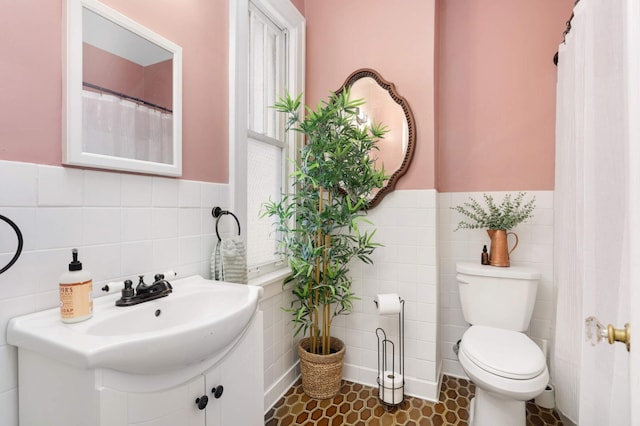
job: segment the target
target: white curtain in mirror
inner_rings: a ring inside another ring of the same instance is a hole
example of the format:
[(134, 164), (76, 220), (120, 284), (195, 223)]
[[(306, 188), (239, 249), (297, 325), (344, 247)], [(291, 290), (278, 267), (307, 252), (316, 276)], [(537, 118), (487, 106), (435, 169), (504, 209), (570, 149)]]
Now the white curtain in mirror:
[(115, 96), (84, 90), (83, 95), (83, 127), (82, 132), (83, 150), (89, 153), (169, 164), (173, 163), (173, 130), (173, 119), (172, 114), (159, 111)]

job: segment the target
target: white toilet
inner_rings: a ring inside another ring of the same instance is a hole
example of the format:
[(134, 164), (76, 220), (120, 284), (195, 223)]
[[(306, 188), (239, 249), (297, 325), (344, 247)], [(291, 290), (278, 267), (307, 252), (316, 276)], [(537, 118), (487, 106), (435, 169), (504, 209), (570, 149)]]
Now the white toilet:
[(548, 383), (549, 376), (543, 351), (523, 332), (528, 329), (535, 302), (540, 273), (533, 268), (513, 266), (504, 268), (461, 262), (456, 264), (458, 285), (464, 318), (471, 326), (464, 334), (459, 345), (458, 356), (463, 369), (477, 388), (470, 407), (470, 426), (526, 426), (525, 402), (541, 394)]

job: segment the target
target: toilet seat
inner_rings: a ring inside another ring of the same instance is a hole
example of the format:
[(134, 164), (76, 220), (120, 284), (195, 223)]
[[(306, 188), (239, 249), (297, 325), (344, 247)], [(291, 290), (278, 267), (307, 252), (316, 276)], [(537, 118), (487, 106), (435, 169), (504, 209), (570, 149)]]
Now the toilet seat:
[(460, 347), (460, 351), (479, 368), (497, 376), (509, 379), (524, 380), (539, 376), (546, 368), (546, 360), (540, 348), (528, 337), (524, 333), (484, 326), (472, 326), (464, 333)]

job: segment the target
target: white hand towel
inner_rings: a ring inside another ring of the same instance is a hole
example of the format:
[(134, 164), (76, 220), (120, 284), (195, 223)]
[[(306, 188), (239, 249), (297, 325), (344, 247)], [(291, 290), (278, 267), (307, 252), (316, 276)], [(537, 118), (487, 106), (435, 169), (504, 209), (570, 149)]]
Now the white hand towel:
[(215, 280), (219, 280), (236, 283), (247, 284), (246, 250), (243, 241), (241, 237), (233, 237), (235, 238), (224, 239), (218, 242), (215, 250), (212, 256), (212, 276)]

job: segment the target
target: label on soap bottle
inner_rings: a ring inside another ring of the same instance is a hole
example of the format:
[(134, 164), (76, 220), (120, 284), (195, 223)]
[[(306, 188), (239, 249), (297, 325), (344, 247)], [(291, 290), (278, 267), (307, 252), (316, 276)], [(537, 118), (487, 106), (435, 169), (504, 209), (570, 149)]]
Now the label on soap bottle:
[(60, 301), (61, 317), (63, 321), (72, 322), (88, 318), (92, 315), (93, 306), (92, 295), (92, 279), (81, 283), (64, 284), (60, 282)]

